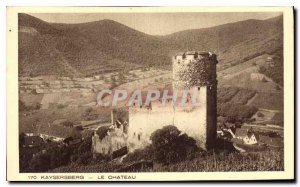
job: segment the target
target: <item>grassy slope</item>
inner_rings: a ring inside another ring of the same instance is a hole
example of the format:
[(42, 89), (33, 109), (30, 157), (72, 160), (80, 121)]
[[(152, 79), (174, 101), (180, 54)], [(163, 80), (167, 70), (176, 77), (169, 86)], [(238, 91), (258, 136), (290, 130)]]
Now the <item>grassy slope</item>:
[(283, 31), (282, 26), (282, 17), (276, 17), (271, 19), (262, 21), (258, 20), (249, 20), (217, 26), (211, 28), (199, 29), (183, 31), (166, 36), (166, 40), (175, 48), (190, 50), (208, 50), (217, 53), (219, 57), (219, 61), (222, 66), (229, 63), (232, 64), (237, 64), (250, 59), (266, 52), (270, 52), (282, 46), (282, 35)]
[[(259, 153), (248, 153), (244, 154), (240, 153), (218, 154), (210, 154), (199, 156), (192, 160), (188, 160), (174, 164), (164, 166), (162, 165), (155, 165), (153, 169), (143, 169), (138, 172), (223, 172), (250, 171), (283, 171), (284, 167), (283, 156), (283, 152), (281, 151), (269, 150), (271, 151), (267, 151)], [(54, 169), (55, 170), (49, 171), (55, 173), (74, 172), (84, 172), (88, 173), (97, 172), (116, 172), (124, 165), (117, 164), (113, 162), (106, 162), (97, 164), (82, 166), (74, 165), (70, 165)]]
[[(33, 34), (23, 32), (19, 32), (19, 69), (20, 75), (28, 76), (30, 74), (34, 76), (41, 75), (58, 75), (79, 76), (82, 74), (92, 74), (98, 71), (114, 70), (124, 66), (124, 62), (107, 55), (93, 44), (93, 40), (87, 37), (82, 33), (75, 29), (66, 27), (64, 28), (60, 28), (25, 14), (20, 14), (19, 19), (20, 27), (27, 28), (34, 28), (37, 32)], [(136, 67), (133, 65), (127, 65), (130, 66)]]

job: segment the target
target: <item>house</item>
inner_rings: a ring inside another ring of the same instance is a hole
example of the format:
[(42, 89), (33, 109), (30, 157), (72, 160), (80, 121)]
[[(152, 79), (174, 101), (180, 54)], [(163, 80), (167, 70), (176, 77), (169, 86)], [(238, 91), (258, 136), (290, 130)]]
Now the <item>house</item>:
[(244, 143), (246, 144), (250, 144), (251, 145), (259, 143), (258, 142), (258, 135), (257, 135), (253, 133), (249, 133), (247, 136), (246, 138), (245, 136)]
[(235, 137), (238, 139), (243, 140), (244, 144), (253, 145), (253, 144), (257, 144), (258, 142), (258, 138), (259, 136), (255, 133), (246, 129), (239, 129), (241, 128), (237, 129), (235, 133)]
[(44, 141), (43, 140), (40, 136), (25, 136), (24, 139), (24, 145), (22, 146), (27, 147), (37, 147), (41, 145)]

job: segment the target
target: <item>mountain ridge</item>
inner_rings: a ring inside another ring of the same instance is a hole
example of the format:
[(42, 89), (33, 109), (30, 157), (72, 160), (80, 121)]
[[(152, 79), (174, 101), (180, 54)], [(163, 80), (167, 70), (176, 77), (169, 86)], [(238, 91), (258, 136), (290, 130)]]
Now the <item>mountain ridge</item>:
[[(225, 24), (207, 28), (195, 29), (182, 31), (162, 36), (156, 36), (147, 34), (136, 30), (125, 25), (109, 19), (84, 23), (69, 24), (53, 23), (49, 23), (29, 15), (25, 14), (19, 14), (19, 72), (20, 76), (32, 76), (52, 74), (74, 76), (87, 76), (103, 72), (134, 68), (144, 66), (151, 66), (171, 68), (171, 56), (180, 51), (193, 50), (203, 50), (215, 52), (220, 58), (220, 64), (237, 63), (241, 63), (243, 59), (249, 58), (255, 54), (276, 51), (282, 47), (282, 16), (280, 16), (265, 20), (246, 20), (239, 22)], [(35, 29), (38, 33), (22, 32), (25, 30)], [(244, 50), (251, 49), (249, 54), (242, 52), (239, 48)], [(272, 46), (267, 45), (269, 41), (273, 41)], [(242, 54), (237, 57), (234, 54)], [(262, 46), (258, 48), (254, 46)]]

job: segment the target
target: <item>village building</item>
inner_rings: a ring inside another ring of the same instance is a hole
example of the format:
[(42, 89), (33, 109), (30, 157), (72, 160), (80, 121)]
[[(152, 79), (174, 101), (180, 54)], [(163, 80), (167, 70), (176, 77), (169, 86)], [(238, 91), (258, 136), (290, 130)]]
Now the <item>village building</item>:
[(235, 138), (242, 140), (244, 144), (253, 145), (258, 143), (259, 135), (251, 131), (246, 130), (248, 129), (244, 129), (238, 128), (240, 129), (237, 129), (235, 134)]

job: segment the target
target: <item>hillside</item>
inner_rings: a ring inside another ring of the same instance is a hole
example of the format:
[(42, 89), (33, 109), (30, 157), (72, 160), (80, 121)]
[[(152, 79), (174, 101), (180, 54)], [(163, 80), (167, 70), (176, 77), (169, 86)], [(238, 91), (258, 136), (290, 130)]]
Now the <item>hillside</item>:
[(164, 36), (151, 36), (133, 29), (117, 22), (110, 20), (104, 20), (86, 23), (74, 24), (60, 24), (48, 23), (27, 14), (19, 14), (19, 72), (21, 76), (52, 75), (64, 75), (75, 76), (99, 74), (99, 73), (119, 70), (130, 69), (143, 66), (165, 66), (170, 68), (171, 62), (170, 57), (179, 51), (192, 50), (205, 50), (214, 52), (218, 54), (220, 64), (219, 69), (224, 69), (238, 64), (266, 53), (272, 53), (277, 50), (282, 48), (282, 16), (266, 20), (249, 20), (201, 29), (187, 30)]
[(87, 37), (76, 29), (66, 27), (60, 28), (55, 25), (47, 23), (26, 14), (19, 14), (19, 71), (20, 75), (30, 75), (34, 76), (41, 75), (59, 75), (78, 76), (116, 70), (124, 68), (126, 66), (135, 68), (136, 64), (127, 63), (123, 61), (106, 54), (93, 43), (94, 40)]
[(68, 30), (79, 33), (89, 40), (94, 47), (98, 50), (104, 53), (113, 58), (122, 60), (122, 61), (149, 66), (147, 65), (158, 65), (161, 63), (170, 61), (166, 55), (168, 51), (168, 46), (163, 44), (161, 40), (154, 36), (148, 35), (140, 32), (114, 21), (110, 20), (103, 20), (94, 22), (78, 24), (66, 25), (68, 24), (56, 24), (55, 27), (64, 30)]
[(221, 66), (225, 66), (226, 67), (238, 64), (263, 54), (266, 53), (271, 53), (282, 47), (283, 29), (282, 30), (283, 17), (282, 16), (264, 20), (249, 20), (226, 24), (209, 28), (189, 30), (179, 32), (169, 35), (164, 38), (174, 49), (189, 50), (201, 49), (202, 50), (215, 52), (219, 56), (218, 58)]

